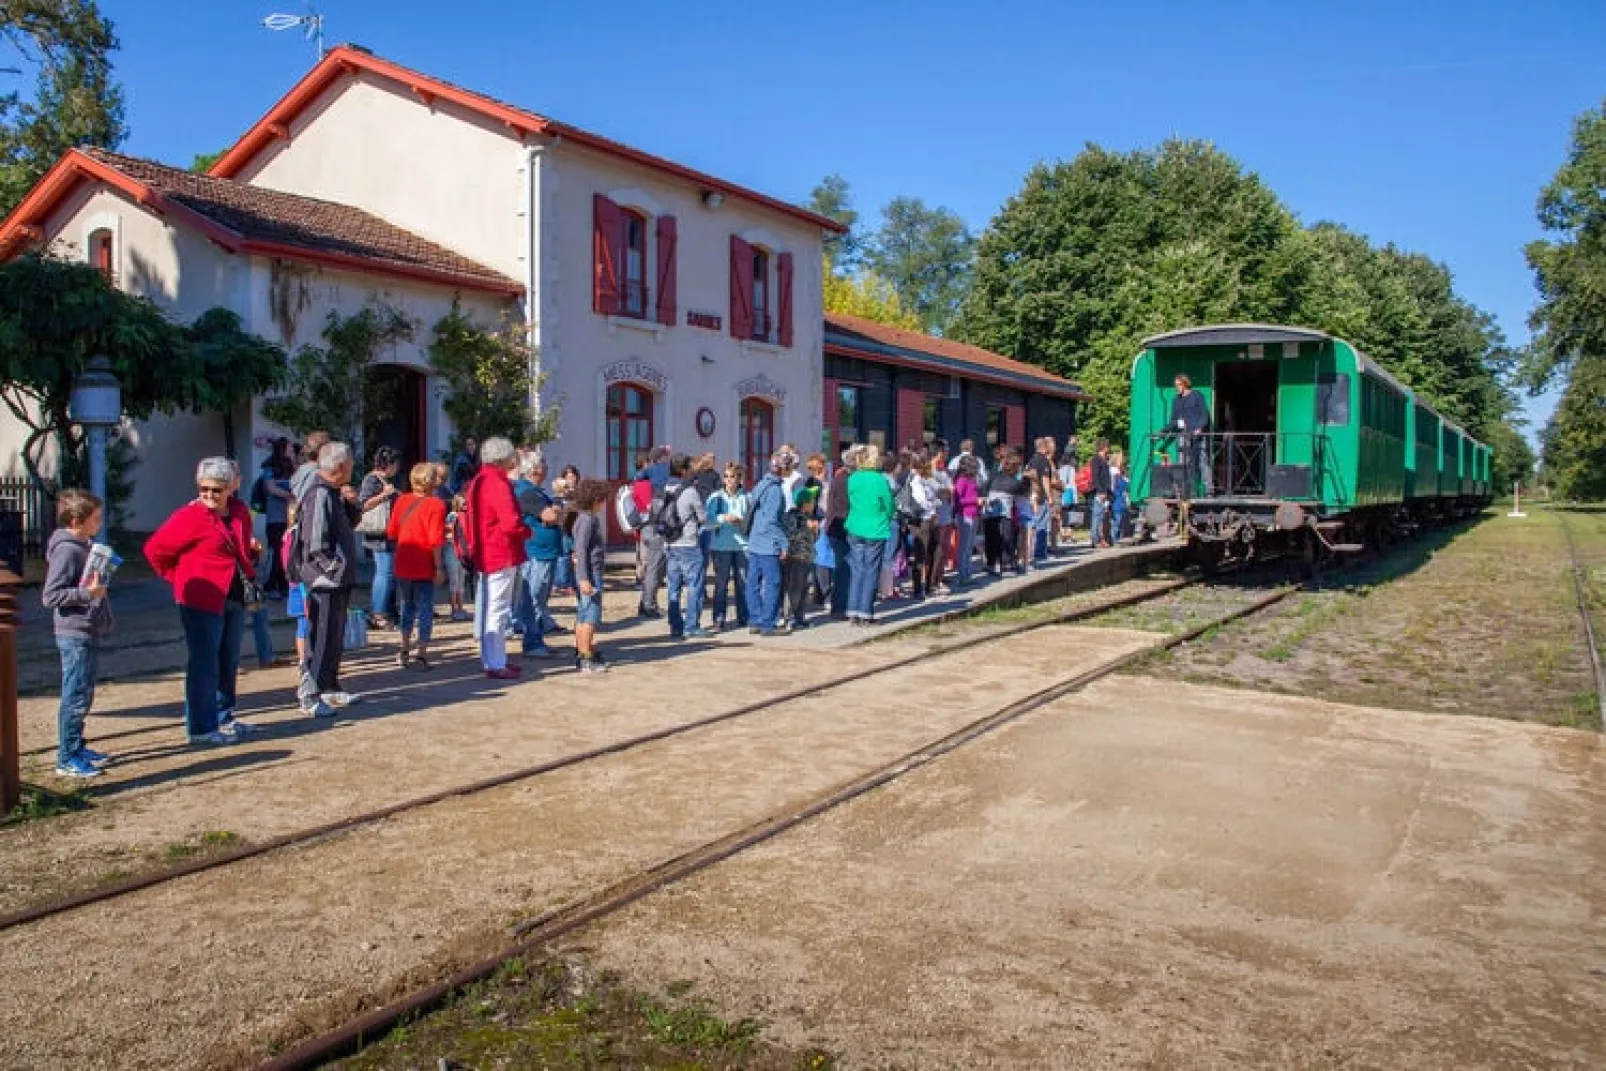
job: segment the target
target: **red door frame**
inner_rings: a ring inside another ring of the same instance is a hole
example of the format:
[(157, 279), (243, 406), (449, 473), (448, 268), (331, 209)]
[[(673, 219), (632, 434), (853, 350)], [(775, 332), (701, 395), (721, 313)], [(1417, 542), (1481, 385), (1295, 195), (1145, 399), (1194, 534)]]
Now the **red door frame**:
[[(648, 386), (632, 382), (621, 382), (608, 385), (605, 392), (604, 407), (604, 476), (614, 488), (633, 481), (635, 473), (635, 453), (649, 449), (655, 440), (656, 396)], [(633, 537), (620, 528), (611, 499), (605, 511), (608, 543), (613, 544), (629, 544)], [(646, 433), (639, 443), (632, 443), (627, 422), (644, 423)], [(642, 399), (644, 413), (630, 415), (628, 402), (634, 395)], [(617, 443), (613, 422), (618, 419)]]

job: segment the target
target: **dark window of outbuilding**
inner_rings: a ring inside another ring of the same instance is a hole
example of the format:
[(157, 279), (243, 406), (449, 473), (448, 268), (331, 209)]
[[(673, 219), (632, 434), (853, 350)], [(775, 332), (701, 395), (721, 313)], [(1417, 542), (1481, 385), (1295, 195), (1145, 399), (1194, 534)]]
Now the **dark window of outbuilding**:
[(1350, 382), (1348, 373), (1324, 373), (1318, 377), (1317, 390), (1317, 405), (1318, 423), (1325, 425), (1341, 426), (1348, 424), (1350, 419)]

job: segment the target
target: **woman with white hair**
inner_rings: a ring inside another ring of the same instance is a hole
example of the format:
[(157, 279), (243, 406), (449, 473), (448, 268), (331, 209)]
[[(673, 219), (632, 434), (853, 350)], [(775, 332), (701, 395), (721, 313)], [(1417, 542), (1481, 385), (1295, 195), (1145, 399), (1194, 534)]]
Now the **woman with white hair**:
[(468, 515), (467, 534), (473, 568), (479, 573), (478, 594), (475, 601), (475, 634), (479, 638), (482, 662), (488, 678), (502, 680), (521, 676), (520, 666), (508, 662), (506, 648), (519, 569), (527, 558), (526, 543), (533, 534), (521, 517), (510, 475), (518, 465), (518, 454), (510, 440), (502, 437), (486, 438), (480, 449), (480, 468), (464, 491)]
[(261, 548), (252, 535), (249, 509), (232, 494), (241, 481), (236, 463), (225, 456), (201, 460), (196, 471), (197, 497), (174, 512), (145, 544), (144, 552), (155, 573), (173, 587), (188, 651), (185, 685), (185, 720), (191, 746), (221, 745), (235, 741), (250, 728), (235, 718), (236, 683), (246, 612), (244, 601), (248, 580), (254, 576), (255, 556)]

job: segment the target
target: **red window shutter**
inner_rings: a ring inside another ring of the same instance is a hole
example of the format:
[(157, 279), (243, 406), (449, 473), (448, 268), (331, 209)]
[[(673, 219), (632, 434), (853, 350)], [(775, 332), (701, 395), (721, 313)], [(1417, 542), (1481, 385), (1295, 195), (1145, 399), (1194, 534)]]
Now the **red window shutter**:
[(594, 197), (593, 243), (594, 247), (594, 312), (606, 315), (619, 314), (621, 307), (621, 266), (619, 257), (622, 240), (623, 215), (618, 205), (603, 195), (597, 193)]
[(793, 255), (789, 252), (784, 252), (778, 255), (777, 264), (778, 341), (780, 346), (790, 348), (793, 344), (793, 286), (794, 266)]
[(1005, 429), (1007, 444), (1024, 448), (1026, 444), (1025, 413), (1025, 407), (1018, 405), (1010, 405), (1005, 407)]
[(893, 445), (894, 449), (902, 449), (911, 442), (918, 443), (923, 442), (925, 405), (926, 395), (921, 391), (901, 389), (897, 392), (896, 421), (896, 440)]
[(730, 331), (732, 336), (739, 339), (750, 339), (753, 332), (753, 254), (751, 245), (733, 234), (731, 240), (730, 297)]
[(658, 216), (656, 223), (657, 249), (657, 319), (660, 324), (672, 326), (676, 323), (677, 288), (676, 284), (677, 262), (677, 220), (671, 216)]

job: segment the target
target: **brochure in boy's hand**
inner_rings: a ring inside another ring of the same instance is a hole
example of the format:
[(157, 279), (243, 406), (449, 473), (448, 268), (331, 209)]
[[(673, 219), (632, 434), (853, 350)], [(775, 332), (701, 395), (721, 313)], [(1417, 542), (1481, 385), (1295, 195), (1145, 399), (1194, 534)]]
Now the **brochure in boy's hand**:
[(108, 586), (117, 569), (121, 566), (123, 560), (109, 545), (101, 543), (93, 543), (77, 586), (85, 589), (97, 586)]

